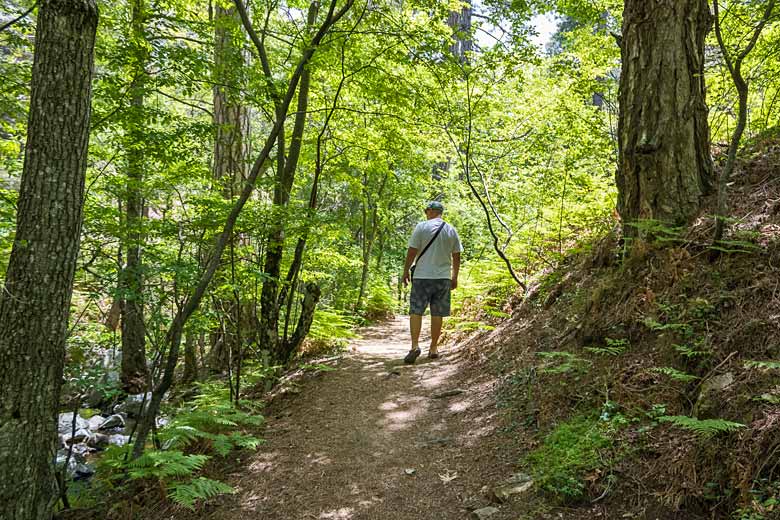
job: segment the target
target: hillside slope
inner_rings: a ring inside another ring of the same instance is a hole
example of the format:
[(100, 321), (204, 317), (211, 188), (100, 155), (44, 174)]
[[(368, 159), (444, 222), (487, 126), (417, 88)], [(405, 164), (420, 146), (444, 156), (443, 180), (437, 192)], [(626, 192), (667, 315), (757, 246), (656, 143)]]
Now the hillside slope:
[(524, 506), (526, 518), (587, 518), (734, 518), (749, 520), (780, 517), (780, 420), (780, 178), (780, 145), (776, 139), (760, 139), (744, 151), (731, 191), (733, 216), (727, 241), (716, 249), (710, 245), (714, 221), (705, 214), (687, 234), (653, 225), (658, 238), (652, 244), (638, 244), (625, 259), (613, 236), (604, 238), (589, 251), (569, 258), (558, 270), (548, 273), (530, 296), (513, 310), (513, 317), (491, 332), (471, 338), (467, 345), (482, 362), (503, 375), (497, 398), (505, 409), (506, 428), (513, 433), (506, 440), (522, 449), (521, 465), (534, 476), (540, 494)]

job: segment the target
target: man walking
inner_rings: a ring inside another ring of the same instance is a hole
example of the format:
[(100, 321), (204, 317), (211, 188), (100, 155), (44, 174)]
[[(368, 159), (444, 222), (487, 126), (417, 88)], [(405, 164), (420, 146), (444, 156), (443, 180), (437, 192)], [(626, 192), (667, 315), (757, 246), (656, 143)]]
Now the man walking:
[(412, 365), (421, 353), (418, 342), (422, 323), (422, 316), (429, 304), (431, 313), (431, 340), (428, 357), (434, 359), (438, 357), (438, 342), (441, 331), (443, 318), (450, 315), (450, 291), (456, 289), (460, 264), (460, 253), (464, 250), (455, 228), (442, 220), (443, 206), (439, 201), (431, 201), (426, 205), (425, 213), (427, 220), (418, 224), (415, 228), (409, 241), (409, 246), (404, 267), (403, 280), (405, 287), (411, 280), (412, 286), (410, 298), (410, 327), (412, 342), (411, 349), (403, 361)]

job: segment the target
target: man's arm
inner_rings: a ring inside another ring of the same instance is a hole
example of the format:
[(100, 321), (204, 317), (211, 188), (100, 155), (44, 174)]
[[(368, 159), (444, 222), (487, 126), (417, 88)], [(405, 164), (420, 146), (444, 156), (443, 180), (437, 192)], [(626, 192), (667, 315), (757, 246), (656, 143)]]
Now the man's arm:
[(458, 284), (458, 279), (460, 264), (460, 252), (455, 252), (457, 253), (452, 253), (452, 268), (451, 289), (453, 290), (457, 288)]
[(417, 255), (418, 250), (410, 246), (408, 249), (403, 272), (403, 282), (404, 286), (407, 286), (409, 282), (409, 271), (412, 264)]

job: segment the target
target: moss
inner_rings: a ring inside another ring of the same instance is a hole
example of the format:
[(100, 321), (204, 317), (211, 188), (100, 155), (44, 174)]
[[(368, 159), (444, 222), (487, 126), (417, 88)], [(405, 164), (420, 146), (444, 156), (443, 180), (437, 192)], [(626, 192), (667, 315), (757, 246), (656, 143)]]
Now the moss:
[(598, 418), (582, 416), (559, 425), (544, 438), (542, 445), (526, 457), (526, 462), (539, 487), (563, 502), (578, 500), (584, 496), (586, 489), (585, 476), (606, 464), (601, 452), (612, 445), (612, 441), (604, 429), (604, 425)]

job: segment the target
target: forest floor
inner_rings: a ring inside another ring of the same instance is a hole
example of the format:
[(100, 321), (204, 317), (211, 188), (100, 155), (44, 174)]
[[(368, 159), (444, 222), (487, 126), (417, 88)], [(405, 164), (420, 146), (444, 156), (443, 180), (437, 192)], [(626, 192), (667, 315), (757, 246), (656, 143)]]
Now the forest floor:
[[(426, 358), (428, 337), (422, 338), (423, 354), (414, 365), (404, 365), (402, 359), (409, 347), (407, 318), (398, 318), (360, 331), (360, 339), (353, 341), (347, 353), (333, 364), (334, 370), (320, 370), (283, 385), (283, 390), (269, 405), (267, 427), (262, 435), (266, 443), (255, 452), (245, 455), (220, 478), (236, 488), (236, 494), (213, 501), (197, 513), (165, 511), (159, 518), (258, 519), (445, 519), (468, 518), (471, 510), (491, 506), (484, 492), (512, 476), (518, 457), (507, 452), (507, 443), (501, 441), (491, 375), (473, 366), (463, 351), (444, 345), (442, 358), (433, 361)], [(501, 504), (490, 519), (518, 518), (510, 504)], [(430, 328), (426, 318), (422, 335)]]

